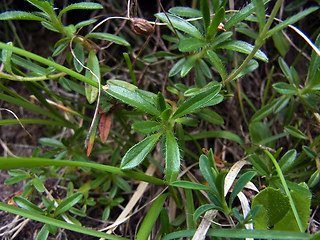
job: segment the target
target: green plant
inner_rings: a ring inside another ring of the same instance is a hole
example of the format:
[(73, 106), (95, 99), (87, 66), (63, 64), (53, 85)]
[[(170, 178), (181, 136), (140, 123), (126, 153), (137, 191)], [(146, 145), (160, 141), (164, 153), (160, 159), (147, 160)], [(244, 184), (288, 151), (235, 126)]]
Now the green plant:
[[(293, 25), (319, 9), (317, 5), (298, 12), (292, 4), (283, 5), (291, 14), (284, 22), (276, 17), (284, 1), (277, 0), (271, 8), (266, 6), (272, 1), (254, 0), (240, 10), (228, 10), (227, 1), (199, 1), (199, 9), (178, 6), (154, 15), (161, 23), (133, 17), (135, 4), (128, 0), (126, 17), (111, 16), (98, 23), (96, 18), (81, 21), (75, 24), (64, 24), (64, 17), (80, 10), (103, 11), (102, 4), (88, 2), (74, 3), (60, 10), (54, 8), (54, 1), (26, 0), (36, 8), (37, 12), (5, 11), (0, 14), (1, 23), (10, 24), (12, 20), (38, 21), (44, 28), (62, 36), (53, 46), (51, 56), (46, 58), (15, 46), (14, 41), (0, 43), (2, 64), (0, 90), (0, 99), (12, 106), (18, 106), (37, 114), (37, 118), (0, 119), (0, 125), (19, 124), (43, 124), (47, 127), (31, 157), (0, 157), (0, 169), (7, 170), (11, 177), (4, 183), (13, 184), (24, 181), (23, 195), (13, 197), (16, 206), (0, 203), (0, 209), (45, 223), (37, 235), (37, 239), (47, 239), (49, 234), (58, 235), (61, 227), (92, 236), (110, 239), (174, 239), (199, 235), (198, 223), (208, 226), (200, 236), (257, 238), (276, 239), (289, 238), (310, 239), (316, 235), (305, 233), (311, 208), (316, 209), (318, 194), (315, 190), (319, 183), (320, 177), (318, 124), (320, 72), (319, 27), (315, 31), (315, 44)], [(95, 230), (82, 226), (82, 220), (89, 218), (90, 209), (99, 209), (99, 221), (115, 221), (113, 213), (122, 209), (121, 204), (127, 204), (123, 211), (127, 211), (133, 201), (127, 195), (135, 190), (143, 203), (152, 203), (141, 225), (134, 226), (128, 233), (121, 233), (124, 237), (98, 231), (107, 229), (102, 224)], [(285, 60), (289, 44), (281, 31), (288, 27), (298, 32), (313, 49), (304, 72), (294, 65), (301, 60), (299, 55), (290, 65)], [(245, 91), (252, 86), (252, 76), (258, 76), (259, 65), (269, 70), (253, 92)], [(147, 199), (143, 192), (147, 183), (168, 189), (168, 193), (159, 192)], [(125, 24), (106, 33), (101, 27), (112, 21), (117, 24), (117, 19), (124, 19), (132, 24), (131, 30)], [(20, 86), (32, 95), (31, 100), (11, 89), (11, 81), (18, 81)], [(57, 179), (56, 183), (65, 193), (63, 197), (49, 191), (48, 183), (50, 179)], [(267, 187), (259, 193), (254, 193), (251, 206), (243, 193), (247, 187), (256, 192), (259, 184)], [(156, 237), (151, 234), (158, 216), (161, 224)], [(272, 37), (276, 52), (268, 52), (266, 47)], [(213, 217), (215, 225), (200, 217), (204, 214)], [(233, 164), (226, 162), (230, 154), (237, 162)], [(117, 1), (111, 1), (115, 8), (122, 9)], [(228, 223), (228, 228), (222, 229), (219, 222)], [(134, 179), (139, 181), (139, 186), (134, 190)], [(281, 212), (272, 205), (276, 200)], [(163, 63), (171, 68), (165, 73)], [(152, 40), (152, 34), (158, 31), (159, 35)], [(164, 207), (164, 202), (168, 202), (169, 212)], [(193, 170), (199, 165), (200, 174)], [(113, 50), (121, 57), (115, 59)], [(237, 95), (237, 102), (229, 103)], [(158, 73), (162, 81), (155, 80)], [(129, 234), (136, 227), (134, 236)], [(132, 34), (146, 35), (146, 38)]]

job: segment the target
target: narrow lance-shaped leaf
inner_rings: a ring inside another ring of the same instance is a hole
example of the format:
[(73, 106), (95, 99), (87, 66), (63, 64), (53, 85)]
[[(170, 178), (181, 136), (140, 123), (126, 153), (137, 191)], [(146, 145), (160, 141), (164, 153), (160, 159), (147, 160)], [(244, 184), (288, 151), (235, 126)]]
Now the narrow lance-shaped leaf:
[(200, 8), (202, 13), (203, 21), (205, 32), (207, 32), (208, 27), (210, 23), (210, 10), (208, 0), (200, 0)]
[(128, 42), (124, 39), (120, 37), (109, 33), (98, 32), (94, 32), (86, 35), (86, 38), (93, 38), (106, 41), (115, 42), (117, 44), (126, 46), (130, 46), (130, 43)]
[(85, 10), (102, 9), (103, 9), (103, 7), (102, 5), (98, 3), (86, 2), (81, 2), (77, 3), (71, 4), (61, 10), (58, 17), (61, 18), (62, 14), (68, 11), (73, 10), (81, 9)]
[(73, 63), (77, 72), (81, 72), (83, 68), (85, 60), (84, 48), (83, 47), (81, 43), (77, 42), (75, 45), (75, 47), (74, 51), (75, 57), (73, 59)]
[[(89, 53), (87, 66), (88, 68), (85, 75), (92, 80), (99, 83), (100, 81), (100, 70), (98, 58), (93, 50), (92, 49)], [(96, 99), (98, 95), (98, 88), (94, 87), (91, 85), (87, 85), (85, 89), (86, 96), (89, 103), (92, 104)]]
[[(216, 47), (219, 48), (226, 49), (235, 51), (247, 54), (250, 54), (252, 51), (254, 47), (250, 44), (246, 42), (237, 40), (232, 40), (223, 43)], [(268, 62), (268, 57), (260, 50), (258, 50), (254, 56), (256, 58), (265, 62)]]
[[(254, 3), (252, 2), (246, 6), (232, 16), (230, 20), (225, 24), (225, 29), (227, 30), (234, 26), (238, 23), (242, 21), (254, 12), (255, 8), (254, 7)], [(264, 0), (264, 4), (268, 3), (271, 0)]]
[(73, 194), (69, 197), (62, 201), (55, 210), (54, 213), (55, 216), (57, 216), (67, 211), (73, 206), (80, 201), (83, 195), (83, 194), (79, 192), (74, 194)]
[(294, 161), (296, 158), (297, 153), (295, 149), (292, 149), (290, 150), (284, 154), (280, 160), (279, 161), (279, 165), (282, 171), (283, 172), (284, 172), (293, 165)]
[(202, 16), (201, 11), (198, 10), (190, 7), (185, 7), (179, 6), (177, 7), (173, 7), (168, 10), (168, 12), (182, 17), (192, 18), (196, 17), (200, 17)]
[(132, 129), (137, 132), (143, 133), (144, 134), (148, 134), (152, 133), (161, 129), (162, 127), (161, 123), (154, 121), (138, 121), (140, 122), (136, 122), (132, 125)]
[(224, 66), (224, 65), (221, 60), (215, 52), (211, 50), (208, 50), (207, 53), (210, 61), (215, 67), (219, 73), (223, 81), (226, 77), (226, 70)]
[(229, 206), (231, 206), (233, 201), (237, 195), (245, 186), (256, 174), (257, 173), (253, 171), (249, 171), (249, 172), (244, 173), (238, 180), (235, 184), (233, 188), (232, 192), (229, 199)]
[(36, 205), (32, 203), (26, 199), (22, 197), (13, 197), (14, 202), (19, 206), (24, 209), (31, 211), (29, 212), (34, 212), (41, 213), (43, 212), (41, 208), (40, 208)]
[[(2, 61), (3, 64), (5, 69), (8, 73), (12, 74), (12, 68), (11, 63), (12, 55), (12, 51), (7, 49), (3, 49), (1, 53)], [(11, 46), (12, 46), (12, 42), (8, 42), (7, 44)]]
[(177, 110), (172, 117), (174, 119), (181, 117), (186, 114), (191, 113), (198, 109), (202, 107), (209, 101), (213, 99), (219, 92), (221, 88), (221, 84), (217, 84), (192, 97), (183, 103)]
[(131, 147), (125, 155), (122, 160), (120, 166), (121, 169), (131, 169), (135, 167), (141, 163), (154, 147), (157, 142), (162, 134), (162, 132), (161, 132), (154, 134), (147, 137), (140, 142)]
[(172, 130), (171, 129), (166, 132), (166, 159), (165, 176), (167, 183), (168, 183), (172, 182), (176, 180), (178, 176), (180, 168), (180, 154), (179, 147), (174, 135), (173, 134)]
[(183, 188), (197, 190), (202, 190), (211, 191), (211, 188), (205, 185), (193, 182), (187, 181), (181, 180), (183, 181), (176, 181), (171, 183), (170, 186)]
[[(163, 22), (167, 23), (169, 28), (171, 23), (175, 28), (176, 28), (196, 38), (200, 39), (204, 38), (203, 37), (199, 30), (193, 25), (182, 18), (179, 17), (168, 13), (166, 14), (162, 13), (158, 13), (154, 15), (161, 20)], [(170, 21), (168, 20), (169, 17)]]
[(40, 21), (44, 21), (44, 19), (31, 13), (22, 11), (7, 11), (0, 14), (0, 20), (31, 20)]
[(152, 204), (142, 223), (137, 234), (136, 239), (143, 240), (147, 240), (153, 228), (160, 213), (162, 209), (167, 196), (167, 194), (162, 194), (164, 195), (159, 196)]
[(265, 9), (263, 0), (253, 0), (253, 2), (255, 6), (255, 13), (258, 19), (259, 27), (259, 31), (261, 32), (266, 22)]
[(188, 52), (195, 51), (204, 46), (205, 46), (205, 42), (202, 41), (202, 40), (195, 38), (186, 38), (181, 40), (178, 47), (181, 52)]
[(312, 7), (310, 8), (309, 8), (296, 14), (282, 22), (273, 28), (268, 31), (267, 34), (266, 38), (270, 37), (271, 36), (276, 32), (281, 30), (292, 24), (293, 24), (301, 19), (306, 16), (315, 11), (319, 9), (319, 7)]
[(291, 85), (287, 83), (283, 82), (279, 82), (272, 85), (272, 86), (275, 90), (276, 91), (282, 94), (290, 95), (294, 94), (298, 94), (298, 89)]
[[(310, 66), (309, 65), (308, 80), (308, 85), (312, 85), (312, 86), (320, 84), (320, 78), (319, 74), (320, 70), (319, 71), (320, 61), (320, 57), (314, 50), (311, 55)], [(320, 34), (319, 34), (315, 42), (315, 44), (318, 48), (319, 50), (320, 46)]]
[(214, 16), (210, 25), (208, 28), (207, 33), (207, 38), (210, 39), (214, 36), (213, 35), (217, 32), (218, 27), (221, 22), (223, 22), (225, 14), (225, 10), (222, 6), (216, 13)]
[(160, 115), (160, 113), (150, 102), (145, 99), (145, 97), (137, 91), (136, 92), (137, 87), (131, 84), (118, 80), (108, 80), (108, 85), (104, 88), (107, 93), (115, 98), (120, 100), (125, 103), (142, 111), (148, 112), (149, 114), (156, 115)]

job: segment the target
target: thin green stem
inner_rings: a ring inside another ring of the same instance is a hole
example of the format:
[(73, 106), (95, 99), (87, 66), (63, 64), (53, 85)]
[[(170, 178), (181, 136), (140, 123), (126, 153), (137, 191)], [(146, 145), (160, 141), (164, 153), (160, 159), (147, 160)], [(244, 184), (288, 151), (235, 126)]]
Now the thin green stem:
[(79, 80), (97, 88), (99, 87), (98, 82), (94, 81), (89, 78), (82, 75), (68, 68), (56, 63), (53, 61), (47, 59), (35, 54), (19, 48), (0, 42), (0, 49), (6, 49), (20, 55), (34, 60), (45, 65), (53, 67), (58, 70), (67, 74)]
[(11, 80), (16, 81), (41, 81), (51, 79), (55, 79), (66, 75), (66, 73), (62, 72), (59, 73), (50, 75), (45, 76), (47, 75), (36, 77), (24, 77), (16, 75), (12, 75), (4, 73), (0, 73), (0, 77), (2, 78)]
[(267, 35), (269, 29), (278, 11), (281, 6), (283, 0), (278, 0), (275, 5), (269, 17), (267, 22), (261, 32), (260, 32), (258, 37), (255, 42), (255, 45), (252, 51), (251, 52), (242, 63), (236, 71), (235, 71), (230, 75), (228, 77), (224, 82), (223, 84), (225, 85), (227, 84), (236, 78), (240, 72), (244, 69), (260, 48), (263, 44)]
[(266, 150), (263, 151), (269, 156), (269, 157), (272, 161), (276, 169), (279, 176), (280, 180), (289, 199), (289, 202), (297, 223), (300, 231), (303, 232), (304, 232), (304, 230), (299, 216), (296, 208), (292, 197), (290, 193), (289, 189), (282, 172), (280, 167), (276, 160), (270, 152)]
[(146, 182), (157, 185), (164, 185), (164, 181), (161, 179), (147, 175), (143, 173), (128, 170), (124, 171), (119, 168), (107, 165), (100, 164), (88, 162), (75, 161), (61, 160), (55, 160), (43, 158), (35, 158), (21, 157), (17, 158), (11, 157), (0, 157), (0, 169), (5, 170), (7, 169), (24, 168), (42, 167), (47, 166), (68, 166), (83, 167), (87, 167), (120, 175), (126, 177)]

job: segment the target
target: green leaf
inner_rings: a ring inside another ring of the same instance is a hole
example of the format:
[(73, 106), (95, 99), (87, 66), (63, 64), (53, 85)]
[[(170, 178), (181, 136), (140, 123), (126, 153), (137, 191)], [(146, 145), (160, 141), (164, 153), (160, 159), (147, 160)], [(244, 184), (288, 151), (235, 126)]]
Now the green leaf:
[(40, 21), (44, 21), (46, 20), (42, 18), (31, 13), (22, 11), (7, 11), (0, 14), (0, 20), (31, 20)]
[(249, 154), (249, 159), (252, 164), (254, 168), (255, 169), (256, 169), (260, 176), (268, 176), (270, 175), (269, 170), (265, 162), (261, 160), (261, 158), (256, 155), (252, 154), (250, 156)]
[(220, 75), (222, 80), (224, 80), (226, 77), (226, 70), (224, 65), (221, 60), (215, 52), (211, 50), (208, 50), (207, 53), (210, 61), (214, 66), (216, 68)]
[(197, 50), (202, 47), (205, 46), (205, 41), (204, 43), (201, 39), (193, 38), (186, 38), (181, 40), (178, 47), (181, 52), (189, 52)]
[[(234, 26), (238, 23), (244, 20), (245, 19), (254, 12), (255, 8), (254, 3), (252, 2), (246, 6), (232, 16), (230, 20), (226, 22), (225, 27), (226, 31), (227, 30)], [(271, 0), (264, 0), (264, 4), (268, 3)]]
[(276, 48), (282, 57), (286, 57), (285, 56), (289, 50), (290, 46), (290, 44), (288, 40), (284, 37), (283, 33), (279, 31), (280, 32), (277, 32), (273, 35), (272, 36), (273, 42)]
[[(199, 30), (193, 25), (182, 18), (179, 17), (171, 14), (158, 13), (154, 15), (161, 20), (163, 22), (167, 23), (169, 28), (171, 28), (171, 24), (177, 29), (182, 31), (196, 38), (200, 39), (204, 38), (203, 37)], [(169, 17), (170, 21), (168, 19)]]
[(205, 185), (193, 182), (181, 180), (182, 181), (176, 181), (171, 183), (170, 186), (176, 187), (187, 188), (185, 189), (201, 190), (212, 191), (211, 188)]
[(32, 0), (26, 0), (30, 3), (37, 8), (46, 13), (48, 13), (53, 14), (54, 12), (53, 7), (50, 3), (46, 1)]
[(39, 232), (36, 238), (36, 240), (45, 240), (47, 239), (49, 235), (49, 231), (47, 226), (46, 224), (44, 225), (43, 226)]
[[(8, 73), (12, 74), (12, 68), (11, 63), (12, 55), (12, 51), (7, 49), (3, 49), (1, 53), (1, 58), (2, 58), (1, 60), (5, 69)], [(12, 46), (12, 42), (8, 42), (7, 44), (11, 46)]]
[(87, 26), (96, 22), (98, 20), (96, 19), (88, 19), (90, 20), (85, 20), (77, 23), (75, 26), (76, 30), (77, 29)]
[(43, 183), (40, 179), (36, 177), (36, 179), (35, 177), (32, 181), (32, 184), (36, 189), (38, 192), (42, 192), (41, 193), (45, 191), (45, 187)]
[(167, 194), (163, 194), (157, 198), (152, 204), (146, 215), (143, 220), (141, 224), (138, 232), (136, 236), (136, 239), (142, 240), (146, 240), (150, 238), (149, 237), (153, 228), (160, 213), (163, 208), (163, 205), (167, 197)]
[(237, 181), (234, 186), (231, 194), (229, 200), (229, 206), (231, 206), (233, 202), (233, 201), (237, 195), (245, 186), (256, 174), (257, 173), (253, 171), (249, 171), (241, 175), (241, 176)]
[(172, 117), (174, 119), (176, 119), (190, 113), (192, 113), (197, 110), (203, 107), (207, 102), (211, 100), (219, 93), (221, 88), (221, 84), (217, 84), (213, 86), (208, 88), (196, 95), (185, 101), (176, 111)]
[(58, 216), (63, 213), (67, 211), (76, 204), (80, 201), (83, 196), (83, 194), (79, 192), (77, 193), (75, 193), (68, 197), (60, 203), (59, 204), (57, 208), (56, 208), (54, 212), (54, 216)]
[(197, 127), (199, 123), (199, 120), (195, 119), (191, 117), (182, 117), (178, 119), (177, 118), (177, 123), (180, 123), (186, 126)]
[[(312, 51), (310, 63), (309, 68), (307, 85), (316, 86), (317, 84), (319, 89), (320, 81), (320, 68), (319, 70), (320, 62), (320, 56), (314, 51)], [(318, 46), (318, 50), (320, 47), (320, 35), (319, 33), (315, 42), (315, 45)]]
[(160, 92), (158, 92), (157, 97), (157, 107), (161, 113), (162, 112), (165, 110), (166, 110), (167, 106), (167, 105), (164, 98), (163, 94)]
[(123, 56), (127, 65), (130, 75), (130, 76), (132, 80), (132, 84), (137, 85), (137, 80), (134, 72), (132, 63), (130, 57), (128, 53), (123, 53)]
[(43, 212), (41, 208), (40, 208), (36, 205), (32, 203), (26, 199), (22, 197), (18, 197), (14, 196), (13, 199), (16, 204), (20, 207), (29, 211), (36, 213), (41, 213)]
[(177, 179), (179, 173), (180, 167), (180, 152), (178, 144), (173, 133), (171, 129), (169, 129), (166, 133), (166, 161), (165, 174), (166, 182), (169, 184)]
[(210, 24), (210, 9), (209, 5), (208, 0), (200, 0), (200, 8), (202, 13), (203, 23), (205, 31), (206, 33)]
[(167, 122), (171, 116), (172, 114), (172, 108), (168, 107), (170, 108), (168, 108), (161, 113), (161, 116), (160, 116), (163, 122)]
[(174, 64), (170, 70), (168, 76), (171, 77), (172, 77), (179, 73), (184, 65), (186, 61), (186, 58), (182, 58)]
[(287, 151), (282, 157), (279, 161), (278, 163), (283, 173), (285, 173), (293, 164), (296, 158), (297, 153), (295, 149), (290, 149), (292, 150)]
[(23, 170), (19, 169), (12, 169), (8, 171), (8, 174), (11, 176), (29, 176), (31, 175)]
[(314, 151), (313, 150), (313, 149), (308, 146), (303, 145), (302, 148), (304, 153), (305, 151), (306, 155), (312, 159), (313, 159), (317, 157), (317, 153)]
[(161, 132), (149, 136), (144, 139), (138, 143), (136, 144), (127, 151), (122, 160), (120, 166), (121, 169), (131, 169), (135, 167), (140, 164), (154, 147), (157, 142), (162, 134), (162, 132)]
[(188, 57), (187, 56), (185, 63), (184, 61), (184, 65), (182, 66), (180, 75), (182, 78), (186, 76), (194, 66), (196, 63), (197, 58), (196, 55), (192, 55)]
[(306, 140), (308, 140), (308, 137), (298, 129), (296, 128), (298, 127), (291, 126), (288, 126), (284, 127), (284, 130), (292, 136), (298, 138)]
[(64, 147), (63, 143), (55, 139), (49, 138), (40, 138), (39, 141), (40, 144), (51, 147), (63, 148)]
[(93, 32), (88, 34), (84, 37), (89, 38), (93, 38), (105, 41), (115, 42), (117, 44), (126, 46), (130, 46), (130, 43), (126, 41), (126, 40), (121, 37), (108, 33), (98, 32)]
[(228, 131), (220, 130), (214, 130), (210, 131), (206, 131), (193, 134), (192, 133), (192, 137), (189, 137), (187, 134), (185, 140), (187, 141), (196, 139), (213, 138), (222, 138), (231, 140), (236, 142), (243, 146), (243, 141), (238, 135)]
[(226, 32), (222, 32), (221, 34), (219, 34), (215, 37), (213, 42), (211, 42), (211, 46), (213, 50), (214, 49), (217, 48), (215, 47), (222, 43), (230, 40), (230, 37), (234, 34), (230, 31)]
[[(250, 138), (251, 138), (252, 143), (258, 144), (262, 144), (261, 142), (272, 135), (271, 131), (270, 131), (269, 127), (262, 122), (251, 122), (249, 125)], [(267, 144), (267, 146), (273, 148), (274, 146), (274, 142), (270, 142), (272, 143)]]
[[(98, 58), (93, 50), (92, 49), (89, 53), (88, 58), (87, 67), (85, 75), (88, 78), (98, 83), (100, 82), (100, 78), (101, 78), (100, 74), (100, 70)], [(96, 99), (98, 95), (98, 88), (95, 87), (91, 85), (87, 85), (85, 89), (86, 97), (90, 105), (91, 104), (96, 100)]]
[(198, 10), (190, 7), (183, 7), (177, 6), (179, 7), (173, 7), (168, 10), (168, 12), (182, 17), (192, 18), (196, 17), (200, 17), (202, 16), (201, 11)]
[(136, 108), (142, 111), (147, 112), (150, 114), (158, 116), (160, 115), (160, 113), (141, 93), (137, 91), (137, 87), (124, 81), (116, 80), (108, 80), (107, 82), (108, 84), (106, 90), (107, 93), (112, 96), (131, 106)]
[(55, 226), (84, 234), (97, 237), (102, 238), (113, 240), (127, 240), (129, 239), (109, 234), (102, 232), (97, 231), (89, 228), (67, 223), (63, 221), (35, 213), (34, 212), (23, 209), (13, 206), (0, 202), (0, 209), (4, 211), (5, 211), (25, 217), (31, 219), (38, 221)]
[(208, 78), (211, 79), (213, 78), (211, 71), (211, 70), (207, 64), (206, 61), (202, 60), (204, 59), (199, 59), (197, 62), (197, 66), (203, 75)]
[(162, 128), (162, 127), (161, 123), (154, 121), (140, 121), (132, 124), (132, 129), (137, 132), (139, 132), (145, 134), (149, 134), (154, 132), (157, 131)]
[(30, 175), (28, 174), (24, 175), (20, 175), (9, 178), (5, 180), (4, 184), (9, 185), (10, 185), (20, 182), (29, 178), (30, 178)]
[[(245, 67), (235, 78), (241, 78), (241, 77), (246, 75), (251, 72), (252, 72), (258, 68), (259, 66), (258, 62), (252, 59), (251, 59), (247, 65)], [(235, 68), (235, 70), (231, 72), (233, 73), (233, 72), (237, 70)]]
[(278, 92), (282, 94), (290, 95), (297, 94), (299, 93), (298, 89), (290, 84), (283, 82), (279, 82), (272, 85), (272, 87)]
[(320, 171), (318, 170), (316, 170), (311, 176), (308, 181), (308, 186), (311, 188), (315, 188), (313, 187), (317, 186), (320, 181)]
[(256, 112), (254, 114), (251, 119), (251, 122), (257, 121), (261, 121), (262, 120), (268, 116), (272, 113), (273, 113), (273, 108), (275, 103), (274, 101), (270, 103), (261, 108)]
[(81, 9), (85, 10), (102, 9), (103, 9), (103, 7), (102, 5), (98, 3), (86, 2), (81, 2), (77, 3), (71, 4), (61, 10), (58, 17), (61, 18), (62, 14), (68, 11), (73, 10), (77, 10)]
[[(250, 54), (252, 51), (254, 47), (254, 46), (246, 42), (238, 40), (230, 40), (232, 41), (223, 42), (223, 43), (218, 45), (217, 48), (226, 49), (235, 51), (247, 54)], [(258, 50), (254, 56), (256, 58), (265, 62), (268, 62), (268, 57), (260, 50)]]
[(84, 49), (81, 43), (77, 42), (75, 45), (74, 54), (75, 54), (75, 58), (73, 58), (73, 63), (77, 72), (81, 72), (85, 63), (85, 58)]
[(279, 190), (275, 189), (271, 187), (267, 187), (255, 196), (252, 201), (252, 208), (259, 205), (263, 205), (254, 219), (254, 225), (255, 229), (262, 230), (266, 230), (274, 226), (278, 222), (285, 216), (289, 209), (289, 201), (287, 197)]
[(202, 154), (199, 159), (199, 166), (201, 173), (207, 182), (211, 187), (211, 191), (217, 196), (219, 194), (216, 190), (215, 177), (216, 179), (217, 173), (213, 167), (211, 166), (216, 163), (214, 163), (210, 162), (210, 159), (206, 156)]
[(210, 26), (208, 27), (207, 34), (207, 38), (210, 39), (212, 38), (217, 31), (219, 24), (224, 21), (225, 14), (225, 10), (224, 7), (221, 7), (215, 14), (212, 19)]
[[(304, 230), (306, 230), (308, 226), (309, 219), (311, 211), (310, 207), (311, 203), (311, 194), (308, 188), (305, 183), (299, 184), (299, 185), (305, 188), (309, 193), (308, 195), (304, 194), (302, 194), (293, 190), (290, 191), (292, 197), (295, 205)], [(290, 208), (286, 215), (278, 222), (274, 225), (274, 230), (285, 231), (291, 231), (300, 232), (299, 226), (298, 225), (296, 221), (292, 221), (295, 217), (291, 208)]]
[(290, 25), (291, 25), (308, 15), (313, 12), (319, 9), (319, 7), (311, 7), (305, 10), (301, 11), (295, 15), (292, 16), (279, 24), (273, 28), (268, 31), (266, 37), (267, 38), (273, 35), (274, 33), (283, 29)]
[(216, 209), (216, 206), (212, 204), (204, 204), (206, 205), (202, 205), (194, 212), (193, 216), (193, 220), (196, 222), (201, 215), (210, 210), (215, 209)]
[(257, 16), (259, 25), (259, 29), (260, 33), (262, 31), (264, 27), (266, 22), (266, 18), (264, 2), (263, 0), (253, 0), (253, 2), (255, 6), (255, 15)]
[(293, 77), (290, 69), (286, 62), (285, 62), (283, 58), (279, 57), (278, 59), (279, 65), (282, 71), (287, 79), (290, 83), (291, 84), (293, 84)]

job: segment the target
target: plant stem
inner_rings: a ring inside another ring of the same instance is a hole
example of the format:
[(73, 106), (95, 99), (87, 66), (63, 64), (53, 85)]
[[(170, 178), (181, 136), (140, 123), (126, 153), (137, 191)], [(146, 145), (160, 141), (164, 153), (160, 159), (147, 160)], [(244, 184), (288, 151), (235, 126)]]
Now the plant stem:
[(288, 196), (291, 207), (292, 210), (299, 228), (300, 232), (304, 232), (304, 230), (299, 216), (293, 200), (286, 182), (280, 167), (276, 160), (270, 152), (266, 150), (263, 151), (269, 156), (269, 157), (272, 161), (276, 169), (279, 176), (281, 182), (283, 186), (287, 196)]
[(242, 63), (237, 70), (232, 73), (234, 74), (229, 75), (227, 79), (225, 80), (223, 84), (225, 85), (227, 84), (236, 78), (239, 73), (243, 70), (254, 56), (259, 49), (263, 44), (265, 40), (267, 33), (279, 9), (281, 6), (283, 0), (278, 0), (275, 5), (269, 17), (267, 22), (262, 30), (263, 31), (260, 31), (259, 35), (255, 42), (255, 45), (252, 51), (251, 52)]
[(54, 67), (54, 68), (71, 76), (79, 80), (97, 88), (99, 87), (98, 82), (94, 81), (89, 78), (82, 75), (68, 68), (56, 63), (53, 61), (47, 59), (35, 54), (19, 48), (17, 47), (11, 46), (2, 42), (0, 42), (0, 49), (6, 49), (20, 55), (34, 60), (44, 64), (48, 66)]

